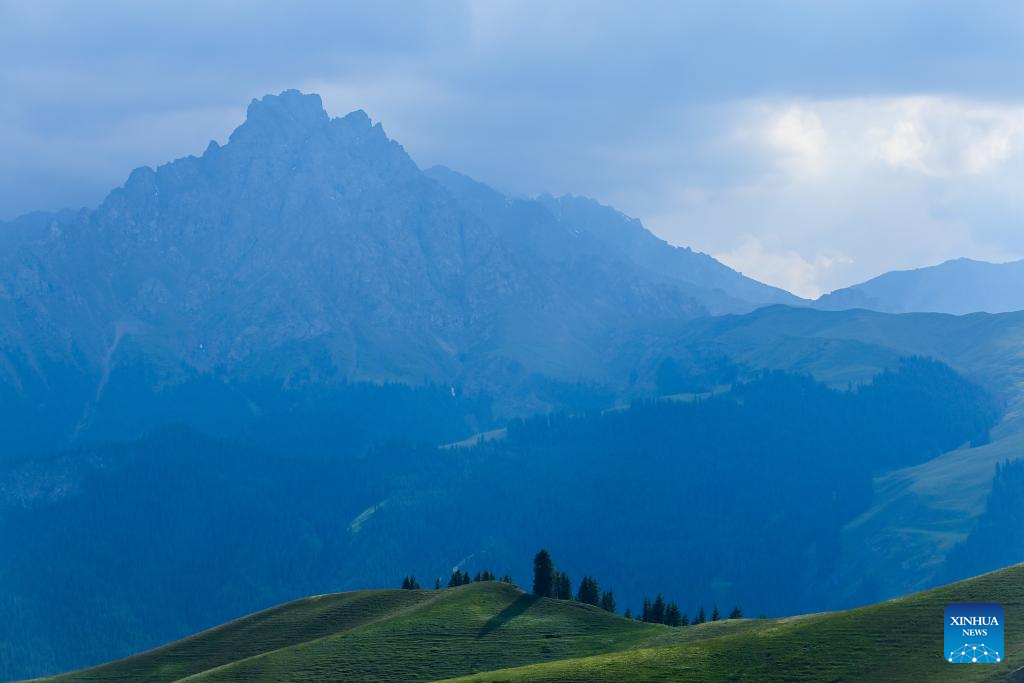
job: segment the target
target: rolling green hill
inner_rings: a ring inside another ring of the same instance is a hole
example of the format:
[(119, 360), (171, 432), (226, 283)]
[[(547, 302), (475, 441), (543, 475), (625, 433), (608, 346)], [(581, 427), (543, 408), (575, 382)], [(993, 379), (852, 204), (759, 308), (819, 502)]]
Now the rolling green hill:
[[(631, 621), (576, 602), (534, 598), (507, 584), (491, 582), (438, 591), (365, 591), (312, 597), (267, 610), (155, 650), (95, 668), (47, 679), (53, 681), (431, 681), (463, 676), (462, 681), (788, 681), (799, 680), (858, 681), (1002, 681), (1024, 670), (1024, 564), (957, 583), (856, 610), (769, 620), (733, 620), (675, 629)], [(942, 611), (950, 602), (999, 602), (1006, 611), (1006, 659), (998, 665), (967, 666), (946, 664), (942, 658)]]

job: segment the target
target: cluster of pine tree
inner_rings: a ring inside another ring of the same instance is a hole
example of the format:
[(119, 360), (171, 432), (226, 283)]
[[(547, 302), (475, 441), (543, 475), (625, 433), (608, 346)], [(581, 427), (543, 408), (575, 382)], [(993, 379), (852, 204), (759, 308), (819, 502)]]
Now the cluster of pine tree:
[[(573, 596), (571, 580), (567, 573), (558, 570), (549, 552), (542, 548), (534, 558), (534, 571), (533, 592), (536, 596), (575, 601), (595, 606), (612, 613), (616, 613), (616, 602), (612, 590), (602, 591), (597, 580), (587, 574), (581, 579), (577, 592)], [(686, 613), (682, 612), (675, 601), (667, 602), (660, 592), (653, 601), (645, 595), (641, 614), (635, 618), (644, 622), (668, 625), (674, 627), (705, 623), (708, 618), (702, 606), (691, 622)], [(500, 579), (489, 569), (477, 572), (472, 578), (466, 570), (453, 569), (447, 588), (467, 585), (474, 582), (497, 581), (513, 584), (511, 576), (505, 573)], [(415, 576), (405, 576), (402, 582), (402, 589), (416, 590), (421, 588)], [(742, 619), (742, 612), (737, 605), (729, 614), (728, 619)], [(718, 621), (722, 618), (717, 604), (712, 611), (709, 621)], [(435, 580), (434, 590), (441, 589), (441, 578)], [(627, 608), (624, 614), (625, 618), (633, 618), (631, 610)]]
[[(645, 596), (641, 615), (637, 618), (643, 622), (664, 624), (672, 627), (702, 624), (708, 621), (704, 608), (700, 607), (698, 612), (691, 622), (686, 613), (682, 612), (675, 601), (666, 603), (662, 594), (658, 594), (653, 601)], [(737, 605), (729, 614), (728, 619), (742, 619), (742, 611)], [(713, 609), (710, 617), (710, 621), (720, 621), (721, 615), (717, 604)]]
[[(511, 576), (507, 574), (503, 576), (499, 579), (495, 574), (488, 569), (478, 572), (471, 578), (469, 572), (454, 569), (448, 583), (449, 588), (456, 587), (469, 584), (473, 582), (494, 581), (500, 581), (504, 583), (513, 584)], [(439, 577), (435, 583), (435, 589), (441, 589)]]
[[(554, 562), (547, 550), (541, 549), (534, 558), (534, 574), (533, 593), (538, 596), (562, 599), (570, 599), (600, 607), (605, 610), (614, 613), (617, 608), (612, 590), (601, 592), (598, 582), (591, 576), (583, 576), (574, 599), (571, 591), (571, 583), (567, 574), (556, 569)], [(687, 615), (680, 610), (676, 602), (666, 602), (663, 595), (659, 593), (653, 601), (645, 596), (642, 613), (637, 618), (643, 622), (663, 624), (674, 627), (685, 626), (691, 623)], [(698, 624), (708, 621), (702, 606), (692, 622)], [(742, 619), (742, 611), (736, 606), (729, 615), (729, 619)], [(716, 604), (711, 615), (711, 621), (717, 621), (721, 619), (719, 610)], [(624, 616), (632, 619), (632, 612), (627, 608)]]
[(452, 573), (448, 583), (449, 588), (465, 585), (471, 583), (471, 578), (468, 572), (455, 569)]
[(565, 600), (575, 600), (584, 603), (593, 605), (614, 613), (616, 609), (614, 596), (611, 590), (602, 592), (596, 579), (590, 576), (584, 576), (574, 598), (572, 591), (571, 580), (567, 573), (557, 570), (548, 551), (541, 549), (534, 558), (534, 576), (533, 591), (534, 595)]

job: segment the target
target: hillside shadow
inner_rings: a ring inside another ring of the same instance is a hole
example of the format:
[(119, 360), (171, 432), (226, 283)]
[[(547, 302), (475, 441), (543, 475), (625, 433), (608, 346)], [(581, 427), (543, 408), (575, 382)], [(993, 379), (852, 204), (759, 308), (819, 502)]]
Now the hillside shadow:
[(524, 613), (538, 598), (527, 594), (523, 594), (518, 597), (510, 604), (484, 624), (477, 637), (484, 637), (492, 633), (516, 617)]

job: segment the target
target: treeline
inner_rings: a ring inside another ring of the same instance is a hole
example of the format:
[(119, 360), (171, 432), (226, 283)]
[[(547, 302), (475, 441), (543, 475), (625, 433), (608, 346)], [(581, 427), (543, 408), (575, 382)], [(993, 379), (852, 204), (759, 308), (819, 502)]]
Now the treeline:
[[(454, 569), (447, 584), (448, 588), (456, 587), (476, 582), (498, 581), (509, 584), (513, 584), (511, 576), (507, 574), (503, 576), (499, 579), (494, 573), (489, 570), (484, 570), (475, 574), (472, 578), (468, 572)], [(418, 582), (415, 576), (407, 576), (403, 578), (401, 588), (408, 590), (420, 590), (421, 586)], [(435, 580), (434, 589), (439, 590), (442, 588), (440, 576)]]
[[(557, 569), (549, 552), (542, 548), (534, 558), (533, 595), (566, 600), (571, 600), (599, 607), (612, 613), (616, 613), (616, 603), (612, 590), (602, 591), (596, 579), (589, 575), (582, 578), (577, 593), (573, 596), (570, 576), (564, 572)], [(705, 623), (707, 619), (703, 606), (699, 610), (692, 622), (674, 601), (667, 603), (660, 592), (653, 601), (645, 596), (642, 611), (635, 618), (643, 622), (662, 624), (674, 627)], [(736, 606), (729, 615), (729, 619), (742, 618), (742, 611)], [(717, 604), (712, 611), (711, 621), (718, 621), (721, 617)], [(623, 615), (627, 618), (634, 618), (628, 607)]]
[[(642, 611), (638, 619), (645, 622), (664, 624), (675, 627), (677, 626), (698, 625), (708, 621), (704, 608), (701, 606), (691, 622), (686, 613), (681, 611), (675, 601), (666, 603), (663, 596), (659, 593), (653, 601), (645, 596)], [(742, 610), (737, 606), (728, 614), (727, 619), (738, 619), (743, 618)], [(714, 605), (709, 621), (718, 621), (722, 619), (718, 606)], [(626, 616), (630, 616), (628, 608)]]
[[(572, 590), (572, 580), (566, 572), (558, 570), (549, 552), (542, 548), (535, 556), (532, 592), (535, 596), (574, 601), (595, 606), (612, 613), (617, 613), (616, 601), (612, 590), (602, 591), (598, 582), (594, 577), (587, 575), (582, 578), (575, 595)], [(627, 608), (622, 616), (632, 619), (675, 627), (701, 624), (709, 620), (702, 606), (691, 621), (674, 600), (668, 603), (660, 592), (653, 601), (645, 595), (642, 611), (634, 617), (631, 610)], [(452, 572), (446, 587), (452, 588), (479, 582), (498, 581), (514, 585), (511, 576), (505, 573), (499, 580), (494, 573), (486, 569), (477, 573), (471, 578), (468, 572), (455, 568)], [(414, 575), (404, 576), (400, 587), (405, 590), (420, 590), (421, 586)], [(740, 619), (743, 615), (739, 607), (734, 607), (727, 619)], [(717, 604), (712, 611), (709, 621), (718, 621), (722, 618)], [(442, 589), (440, 576), (435, 581), (434, 590)]]

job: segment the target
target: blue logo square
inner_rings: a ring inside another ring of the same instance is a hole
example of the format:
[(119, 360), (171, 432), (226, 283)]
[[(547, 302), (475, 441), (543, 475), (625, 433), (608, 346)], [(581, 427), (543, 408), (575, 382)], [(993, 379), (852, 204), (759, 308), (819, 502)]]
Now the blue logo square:
[(948, 663), (998, 663), (1004, 659), (1004, 611), (1001, 605), (994, 603), (953, 603), (946, 607), (944, 615), (944, 657)]

